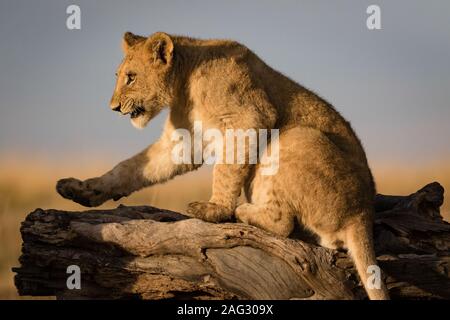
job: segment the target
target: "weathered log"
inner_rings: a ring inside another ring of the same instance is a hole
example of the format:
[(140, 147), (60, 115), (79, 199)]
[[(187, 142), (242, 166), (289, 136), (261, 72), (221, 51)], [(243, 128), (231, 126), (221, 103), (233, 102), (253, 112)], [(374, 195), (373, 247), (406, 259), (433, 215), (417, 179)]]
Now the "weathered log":
[[(15, 283), (20, 295), (55, 296), (62, 299), (77, 298), (102, 299), (106, 298), (181, 299), (357, 299), (366, 297), (352, 263), (346, 253), (323, 248), (313, 243), (313, 237), (299, 237), (306, 240), (279, 238), (257, 228), (239, 223), (213, 224), (190, 218), (178, 213), (146, 206), (134, 207), (121, 206), (113, 210), (92, 210), (81, 212), (71, 212), (38, 209), (28, 215), (21, 228), (23, 240), (21, 266), (12, 270), (16, 272)], [(410, 196), (377, 196), (374, 232), (378, 261), (386, 276), (386, 282), (393, 299), (450, 299), (450, 224), (444, 221), (439, 212), (443, 199), (443, 188), (437, 183), (431, 183)], [(66, 272), (68, 265), (78, 265), (81, 270), (81, 290), (68, 290), (66, 283), (68, 276)], [(300, 230), (297, 234), (306, 235)]]

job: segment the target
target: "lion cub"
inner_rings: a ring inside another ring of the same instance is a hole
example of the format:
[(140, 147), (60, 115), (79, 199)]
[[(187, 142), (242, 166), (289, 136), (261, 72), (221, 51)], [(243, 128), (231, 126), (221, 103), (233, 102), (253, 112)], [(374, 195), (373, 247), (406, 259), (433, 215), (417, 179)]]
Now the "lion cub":
[[(97, 206), (110, 199), (116, 200), (142, 188), (166, 181), (197, 168), (202, 164), (174, 163), (171, 154), (176, 142), (171, 138), (173, 131), (180, 128), (193, 132), (193, 121), (201, 121), (204, 127), (220, 129), (223, 133), (226, 129), (279, 129), (279, 169), (276, 175), (261, 175), (261, 164), (215, 164), (213, 175), (212, 198), (206, 202), (194, 202), (189, 205), (188, 213), (210, 222), (228, 221), (236, 216), (238, 220), (286, 237), (293, 231), (295, 219), (320, 237), (322, 245), (331, 248), (345, 247), (350, 250), (360, 277), (371, 299), (389, 299), (386, 287), (375, 289), (367, 285), (369, 266), (377, 264), (373, 248), (372, 231), (375, 186), (361, 143), (347, 121), (327, 102), (267, 65), (249, 49), (235, 41), (215, 40), (201, 40), (159, 33), (146, 37), (125, 33), (123, 41), (124, 58), (117, 71), (117, 80), (110, 106), (112, 110), (128, 115), (135, 127), (142, 128), (167, 105), (171, 109), (161, 137), (153, 144), (133, 157), (120, 163), (102, 176), (82, 181), (72, 178), (60, 180), (57, 184), (57, 191), (64, 197), (86, 206)], [(237, 207), (237, 199), (243, 187), (249, 202)]]

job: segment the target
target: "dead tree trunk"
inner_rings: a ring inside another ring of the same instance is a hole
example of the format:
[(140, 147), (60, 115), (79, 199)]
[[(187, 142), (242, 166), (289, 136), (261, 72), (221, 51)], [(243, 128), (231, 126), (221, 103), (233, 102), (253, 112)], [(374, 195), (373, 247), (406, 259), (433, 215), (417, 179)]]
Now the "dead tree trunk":
[[(181, 214), (151, 207), (119, 207), (113, 210), (91, 210), (83, 212), (70, 212), (38, 209), (28, 215), (21, 228), (23, 243), (20, 267), (12, 269), (17, 273), (15, 282), (20, 295), (55, 296), (62, 299), (77, 298), (132, 298), (155, 299), (177, 298), (212, 299), (358, 299), (366, 297), (347, 253), (325, 249), (313, 243), (296, 239), (281, 239), (254, 227), (238, 223), (213, 224), (189, 218)], [(378, 261), (386, 276), (386, 280), (392, 299), (450, 299), (450, 224), (442, 220), (439, 209), (443, 201), (443, 188), (437, 183), (431, 183), (410, 196), (377, 196), (376, 205), (375, 239)], [(66, 283), (69, 276), (66, 272), (69, 265), (79, 265), (81, 272), (81, 290), (68, 290)]]

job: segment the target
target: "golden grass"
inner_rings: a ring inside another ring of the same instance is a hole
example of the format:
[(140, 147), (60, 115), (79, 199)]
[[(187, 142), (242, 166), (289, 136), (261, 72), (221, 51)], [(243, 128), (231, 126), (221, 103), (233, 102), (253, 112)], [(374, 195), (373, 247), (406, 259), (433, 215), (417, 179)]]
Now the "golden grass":
[[(25, 158), (11, 157), (0, 157), (0, 299), (13, 299), (18, 298), (13, 282), (13, 274), (10, 268), (18, 265), (18, 257), (20, 253), (21, 241), (19, 230), (20, 224), (28, 213), (37, 208), (56, 208), (64, 210), (84, 210), (85, 208), (62, 198), (58, 196), (54, 189), (55, 184), (58, 179), (63, 177), (72, 176), (83, 179), (101, 174), (111, 167), (114, 163), (98, 160), (85, 165), (73, 162), (66, 162), (62, 165), (56, 161), (51, 161), (43, 159), (22, 160)], [(205, 200), (209, 198), (211, 185), (211, 170), (207, 168), (175, 179), (165, 184), (152, 187), (134, 194), (126, 199), (122, 199), (118, 202), (109, 202), (99, 208), (114, 208), (120, 203), (128, 205), (139, 205), (146, 204), (183, 212), (190, 201), (197, 200)], [(379, 192), (389, 194), (409, 194), (431, 181), (438, 181), (446, 187), (450, 188), (450, 165), (442, 163), (419, 167), (396, 165), (377, 164), (372, 166), (377, 182)], [(449, 220), (449, 200), (444, 205), (445, 218)]]

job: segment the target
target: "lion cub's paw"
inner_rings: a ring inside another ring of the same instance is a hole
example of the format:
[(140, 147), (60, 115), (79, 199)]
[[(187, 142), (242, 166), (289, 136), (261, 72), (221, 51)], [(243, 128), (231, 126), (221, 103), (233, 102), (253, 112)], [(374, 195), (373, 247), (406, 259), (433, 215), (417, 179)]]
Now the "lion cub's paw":
[(197, 202), (193, 202), (188, 205), (187, 213), (192, 216), (205, 221), (212, 222), (222, 222), (231, 220), (233, 216), (233, 211), (225, 207), (211, 202), (203, 201), (199, 201)]
[(57, 192), (63, 197), (74, 201), (84, 206), (89, 207), (93, 207), (98, 206), (105, 202), (107, 198), (102, 192), (93, 188), (87, 183), (74, 178), (66, 178), (58, 181), (56, 187)]
[(250, 222), (251, 218), (253, 215), (252, 209), (253, 205), (246, 203), (244, 203), (237, 207), (235, 214), (237, 221), (240, 222), (247, 224), (251, 224)]

